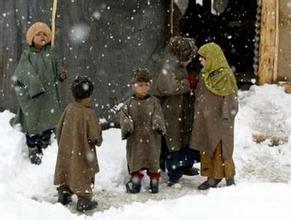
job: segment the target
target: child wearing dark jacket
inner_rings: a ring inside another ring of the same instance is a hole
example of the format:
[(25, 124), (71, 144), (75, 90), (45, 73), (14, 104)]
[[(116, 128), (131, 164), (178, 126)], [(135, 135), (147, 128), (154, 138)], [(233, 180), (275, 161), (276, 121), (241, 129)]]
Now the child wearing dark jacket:
[(97, 206), (97, 201), (92, 200), (92, 184), (94, 184), (95, 174), (99, 172), (99, 168), (98, 163), (95, 146), (100, 146), (102, 142), (102, 132), (98, 117), (95, 111), (90, 107), (91, 101), (91, 97), (93, 90), (93, 83), (86, 77), (79, 77), (72, 82), (72, 91), (75, 101), (67, 106), (59, 121), (56, 134), (59, 148), (55, 172), (54, 184), (58, 186), (58, 201), (64, 205), (65, 205), (71, 202), (71, 195), (75, 193), (78, 197), (77, 208), (78, 211), (84, 211), (96, 208)]
[(134, 94), (125, 103), (120, 112), (120, 120), (122, 135), (122, 139), (127, 139), (127, 143), (126, 147), (128, 168), (131, 176), (130, 181), (126, 184), (127, 192), (132, 193), (139, 193), (141, 189), (141, 184), (143, 176), (142, 170), (146, 170), (147, 174), (150, 178), (150, 189), (151, 193), (158, 193), (159, 190), (160, 166), (159, 160), (161, 151), (161, 136), (166, 133), (164, 120), (160, 104), (158, 99), (150, 95), (149, 94), (151, 83), (151, 79), (148, 70), (144, 69), (139, 69), (135, 71), (132, 83)]

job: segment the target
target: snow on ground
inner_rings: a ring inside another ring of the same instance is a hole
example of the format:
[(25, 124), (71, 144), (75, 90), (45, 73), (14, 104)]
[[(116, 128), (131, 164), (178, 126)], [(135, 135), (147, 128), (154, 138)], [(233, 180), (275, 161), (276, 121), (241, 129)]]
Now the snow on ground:
[(207, 219), (225, 220), (232, 219), (260, 219), (269, 220), (278, 219), (282, 220), (291, 219), (291, 160), (291, 142), (270, 148), (268, 140), (258, 145), (252, 141), (252, 133), (287, 135), (291, 139), (291, 95), (285, 94), (279, 87), (272, 85), (260, 87), (254, 86), (248, 91), (240, 93), (240, 111), (236, 118), (235, 141), (235, 153), (234, 157), (237, 169), (236, 187), (221, 187), (225, 185), (223, 181), (218, 188), (203, 192), (198, 191), (197, 186), (205, 179), (201, 177), (182, 177), (180, 187), (170, 188), (166, 186), (166, 176), (162, 178), (160, 193), (152, 195), (147, 190), (149, 180), (145, 179), (144, 184), (145, 188), (139, 195), (130, 195), (125, 193), (124, 184), (128, 179), (125, 156), (125, 142), (120, 141), (120, 130), (112, 129), (104, 132), (104, 143), (97, 151), (101, 171), (96, 176), (96, 185), (94, 189), (94, 198), (98, 200), (99, 206), (94, 212), (90, 212), (84, 215), (75, 211), (77, 198), (73, 196), (73, 203), (67, 207), (58, 204), (56, 190), (52, 183), (57, 151), (57, 145), (54, 139), (51, 146), (46, 149), (44, 153), (43, 163), (39, 166), (33, 165), (28, 161), (24, 135), (18, 130), (10, 127), (9, 121), (13, 114), (8, 111), (0, 112), (0, 171), (1, 175), (0, 184), (0, 219), (26, 220), (43, 219), (130, 219), (134, 220), (141, 219)]

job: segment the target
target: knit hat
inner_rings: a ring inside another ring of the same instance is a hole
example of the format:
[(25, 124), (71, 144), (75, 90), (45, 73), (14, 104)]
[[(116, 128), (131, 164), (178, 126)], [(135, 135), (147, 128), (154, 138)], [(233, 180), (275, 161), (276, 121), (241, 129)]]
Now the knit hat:
[(180, 36), (175, 36), (170, 39), (168, 46), (168, 48), (169, 52), (174, 55), (181, 61), (187, 61), (197, 55), (197, 47), (193, 38), (188, 38)]
[(38, 33), (42, 32), (46, 34), (48, 38), (48, 43), (51, 42), (51, 34), (52, 36), (51, 30), (47, 24), (42, 22), (37, 22), (32, 25), (31, 25), (27, 31), (26, 35), (26, 39), (27, 43), (31, 46), (33, 41), (33, 39)]
[(131, 83), (144, 82), (151, 82), (152, 77), (151, 76), (149, 70), (145, 68), (139, 68), (133, 71), (133, 77), (131, 81)]

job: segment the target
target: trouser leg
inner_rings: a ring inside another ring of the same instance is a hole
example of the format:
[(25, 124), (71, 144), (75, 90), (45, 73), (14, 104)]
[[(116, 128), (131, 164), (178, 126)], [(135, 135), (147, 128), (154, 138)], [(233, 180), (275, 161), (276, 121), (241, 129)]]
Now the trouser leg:
[(151, 193), (158, 193), (159, 191), (159, 185), (160, 173), (156, 172), (149, 172), (147, 173), (150, 178), (150, 189)]
[(42, 157), (42, 144), (40, 136), (37, 134), (26, 134), (26, 141), (28, 148), (29, 156), (31, 163), (39, 165), (41, 163)]
[(220, 142), (217, 146), (213, 156), (209, 155), (210, 154), (205, 153), (201, 155), (201, 174), (202, 176), (206, 176), (213, 179), (219, 179), (233, 177), (235, 176), (235, 165), (233, 159), (227, 160), (223, 160), (222, 153), (222, 146)]
[(41, 135), (42, 147), (42, 148), (46, 148), (50, 143), (51, 136), (54, 132), (54, 129), (48, 129), (44, 131), (43, 131)]

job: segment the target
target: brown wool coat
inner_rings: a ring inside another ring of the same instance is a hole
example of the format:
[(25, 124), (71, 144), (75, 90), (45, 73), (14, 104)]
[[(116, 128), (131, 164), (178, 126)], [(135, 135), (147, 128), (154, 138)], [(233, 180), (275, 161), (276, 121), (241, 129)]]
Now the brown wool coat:
[(197, 87), (196, 92), (196, 98), (194, 120), (192, 133), (190, 143), (190, 147), (197, 150), (201, 152), (205, 152), (210, 155), (213, 155), (215, 151), (217, 145), (222, 141), (222, 155), (224, 160), (228, 160), (232, 159), (234, 143), (234, 120), (238, 110), (238, 103), (236, 94), (225, 96), (221, 96), (215, 95), (208, 90), (205, 85), (203, 80), (200, 80)]
[(90, 193), (91, 191), (91, 186), (94, 181), (94, 176), (99, 170), (96, 152), (95, 145), (100, 146), (102, 142), (101, 128), (99, 124), (99, 119), (94, 110), (76, 102), (68, 105), (62, 115), (57, 127), (57, 139), (59, 147), (55, 172), (54, 185), (67, 185), (73, 193), (77, 194)]
[(159, 162), (161, 149), (161, 134), (165, 134), (166, 131), (165, 128), (164, 120), (160, 104), (158, 99), (152, 96), (148, 96), (144, 99), (139, 99), (133, 96), (126, 101), (120, 112), (120, 120), (122, 136), (123, 139), (127, 139), (127, 143), (126, 147), (127, 151), (127, 161), (130, 174), (131, 173), (143, 169), (148, 169), (149, 172), (158, 172), (160, 168)]
[(194, 110), (195, 100), (195, 96), (194, 92), (190, 92), (192, 93), (187, 93), (183, 95), (183, 105), (182, 116), (183, 114), (182, 121), (182, 146), (189, 146), (192, 131), (192, 127), (194, 118)]
[(160, 99), (165, 120), (167, 133), (166, 138), (167, 145), (170, 152), (178, 151), (183, 145), (188, 144), (188, 138), (184, 136), (190, 133), (186, 131), (190, 128), (184, 120), (188, 117), (185, 114), (185, 99), (189, 99), (190, 88), (189, 83), (187, 79), (187, 72), (185, 68), (179, 65), (179, 64), (174, 57), (167, 58), (162, 70), (157, 80), (154, 94)]

